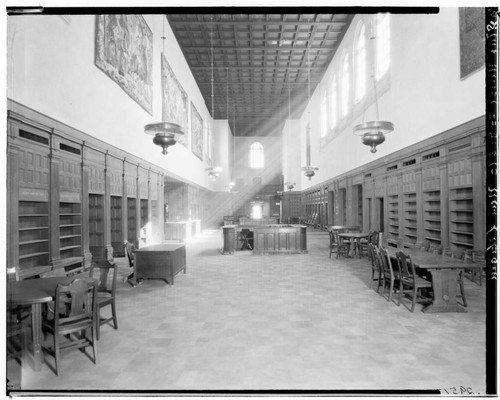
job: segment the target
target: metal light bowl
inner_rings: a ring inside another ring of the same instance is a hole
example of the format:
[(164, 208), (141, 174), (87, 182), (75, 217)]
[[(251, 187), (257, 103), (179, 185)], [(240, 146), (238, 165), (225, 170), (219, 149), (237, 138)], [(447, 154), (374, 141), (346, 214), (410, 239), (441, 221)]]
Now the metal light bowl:
[(156, 135), (153, 139), (153, 143), (162, 147), (162, 154), (166, 155), (168, 147), (173, 145), (176, 143), (175, 136), (177, 134), (184, 134), (183, 128), (179, 125), (173, 123), (165, 122), (159, 122), (146, 125), (144, 129), (146, 134)]
[(385, 121), (370, 121), (365, 123), (354, 126), (353, 133), (356, 135), (362, 136), (362, 143), (366, 145), (371, 147), (371, 152), (374, 153), (377, 151), (376, 146), (383, 143), (386, 140), (384, 135), (389, 133), (394, 130), (394, 126), (391, 122)]

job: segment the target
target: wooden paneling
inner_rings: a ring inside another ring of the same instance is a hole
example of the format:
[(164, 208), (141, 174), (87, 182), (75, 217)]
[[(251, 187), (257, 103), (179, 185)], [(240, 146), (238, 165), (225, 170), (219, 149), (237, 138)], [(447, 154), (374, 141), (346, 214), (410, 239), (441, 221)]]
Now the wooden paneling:
[[(334, 202), (330, 207), (334, 214), (330, 221), (335, 225), (344, 225), (359, 218), (359, 209), (356, 202), (356, 184), (360, 176), (364, 177), (362, 188), (364, 200), (362, 204), (362, 230), (383, 228), (386, 244), (397, 246), (411, 246), (423, 244), (440, 245), (453, 251), (460, 249), (472, 249), (485, 250), (485, 182), (484, 161), (485, 153), (484, 118), (478, 118), (463, 125), (459, 126), (342, 175), (320, 183), (302, 194), (303, 216), (308, 216), (316, 207), (314, 194), (325, 186), (334, 190), (331, 197)], [(347, 205), (345, 198), (347, 192)]]

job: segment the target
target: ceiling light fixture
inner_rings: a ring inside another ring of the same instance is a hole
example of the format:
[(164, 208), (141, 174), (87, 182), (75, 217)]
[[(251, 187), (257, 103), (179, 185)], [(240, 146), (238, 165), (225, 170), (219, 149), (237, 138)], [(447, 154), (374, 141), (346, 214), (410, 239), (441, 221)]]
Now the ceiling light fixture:
[[(176, 144), (176, 135), (180, 135), (184, 134), (184, 128), (177, 124), (169, 122), (158, 122), (145, 125), (144, 130), (146, 134), (154, 135), (153, 143), (161, 147), (162, 147), (162, 154), (167, 155), (168, 151), (167, 152), (168, 147), (172, 146)], [(161, 37), (163, 45), (163, 54), (165, 54), (164, 42), (166, 38), (165, 35), (165, 16), (163, 19), (163, 36)]]
[[(360, 136), (363, 144), (371, 147), (371, 152), (374, 153), (377, 151), (376, 146), (382, 144), (385, 140), (385, 135), (393, 131), (394, 130), (394, 126), (392, 122), (384, 121), (380, 120), (379, 115), (378, 98), (377, 93), (375, 71), (375, 66), (374, 64), (371, 76), (373, 84), (375, 100), (376, 120), (364, 122), (364, 113), (363, 116), (363, 123), (356, 125), (353, 129), (353, 134)], [(376, 36), (372, 33), (370, 39), (374, 40)]]
[[(308, 102), (307, 106), (308, 112), (308, 122), (306, 128), (306, 138), (310, 138), (310, 100), (311, 96), (310, 91), (310, 71), (311, 67), (310, 58), (310, 50), (311, 32), (309, 32), (309, 39), (307, 42), (307, 47), (306, 52), (307, 50), (308, 74)], [(311, 181), (311, 177), (315, 175), (315, 171), (319, 169), (318, 167), (310, 165), (310, 154), (308, 154), (306, 158), (307, 158), (307, 165), (301, 168), (305, 172), (305, 176)]]
[[(214, 112), (214, 57), (213, 34), (213, 17), (211, 17), (210, 44), (211, 42), (211, 119), (211, 128), (212, 134), (214, 131), (214, 121), (215, 117)], [(205, 169), (208, 171), (209, 176), (214, 182), (223, 170), (221, 166), (211, 166)]]

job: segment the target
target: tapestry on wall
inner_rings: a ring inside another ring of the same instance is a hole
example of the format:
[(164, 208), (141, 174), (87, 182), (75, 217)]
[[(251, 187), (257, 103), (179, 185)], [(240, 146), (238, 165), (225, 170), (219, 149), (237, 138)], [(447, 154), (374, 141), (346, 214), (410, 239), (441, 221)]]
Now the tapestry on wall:
[(162, 53), (162, 120), (170, 122), (180, 125), (183, 129), (185, 133), (177, 136), (177, 142), (188, 148), (188, 98), (187, 94), (177, 79), (167, 60)]
[(480, 68), (484, 65), (485, 55), (484, 51), (485, 49), (485, 12), (484, 8), (466, 7), (468, 8), (459, 8), (460, 40), (460, 77), (463, 78)]
[(153, 60), (152, 33), (143, 17), (139, 15), (96, 15), (96, 35), (95, 64), (120, 86), (125, 92), (148, 112), (152, 115), (152, 70)]
[(203, 120), (201, 116), (192, 102), (191, 103), (191, 149), (193, 153), (199, 158), (203, 161), (203, 135), (204, 131), (203, 126)]

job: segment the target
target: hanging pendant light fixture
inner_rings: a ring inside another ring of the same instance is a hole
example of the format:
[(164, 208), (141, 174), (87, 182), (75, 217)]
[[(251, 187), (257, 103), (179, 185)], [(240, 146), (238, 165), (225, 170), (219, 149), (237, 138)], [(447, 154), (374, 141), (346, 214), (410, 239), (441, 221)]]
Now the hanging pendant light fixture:
[[(372, 154), (377, 151), (376, 146), (385, 142), (385, 135), (393, 131), (394, 130), (394, 126), (392, 122), (384, 121), (380, 120), (379, 114), (378, 101), (375, 72), (375, 64), (373, 67), (371, 76), (374, 90), (375, 102), (376, 120), (364, 122), (353, 127), (353, 135), (361, 136), (361, 140), (364, 145), (370, 146)], [(373, 40), (376, 38), (372, 28), (372, 33), (370, 39)]]
[[(176, 144), (176, 135), (180, 135), (184, 134), (184, 128), (177, 124), (169, 122), (158, 122), (145, 125), (144, 129), (145, 133), (150, 135), (154, 135), (153, 143), (161, 147), (162, 149), (162, 154), (167, 155), (168, 151), (167, 152), (168, 147), (172, 146)], [(165, 35), (165, 17), (163, 17), (163, 36), (161, 37), (163, 45), (163, 54), (165, 54), (165, 48), (164, 43), (166, 38)]]
[[(308, 75), (308, 102), (307, 106), (308, 112), (308, 122), (306, 128), (306, 138), (310, 138), (310, 101), (311, 97), (310, 88), (310, 71), (311, 67), (310, 58), (310, 48), (311, 34), (309, 31), (309, 37), (307, 43), (307, 50), (306, 48), (307, 53)], [(310, 154), (307, 158), (307, 165), (302, 167), (306, 177), (310, 180), (315, 174), (315, 173), (319, 168), (310, 164)]]
[[(212, 116), (211, 125), (211, 131), (213, 136), (214, 128), (214, 121), (215, 117), (214, 112), (214, 66), (213, 31), (213, 17), (211, 17), (210, 44), (211, 42), (211, 118)], [(223, 170), (221, 166), (211, 166), (206, 169), (210, 178), (211, 178), (214, 182)]]

